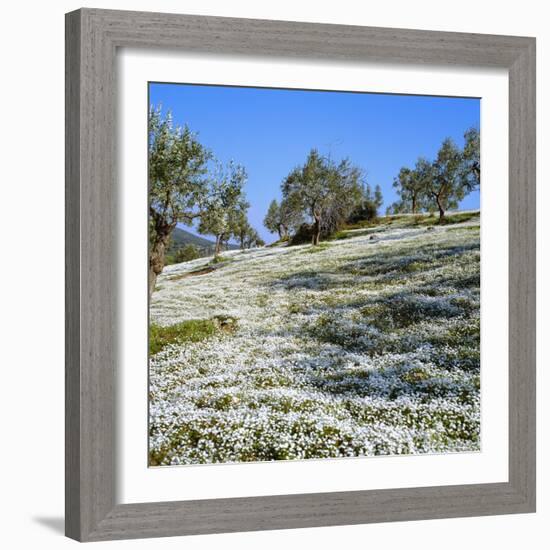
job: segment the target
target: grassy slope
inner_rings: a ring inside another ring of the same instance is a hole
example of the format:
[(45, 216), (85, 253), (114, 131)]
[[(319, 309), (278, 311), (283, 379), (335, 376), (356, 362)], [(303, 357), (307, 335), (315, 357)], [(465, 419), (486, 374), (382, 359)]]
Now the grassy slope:
[(203, 338), (169, 344), (151, 358), (151, 459), (153, 464), (176, 464), (479, 450), (479, 216), (458, 216), (456, 224), (432, 227), (431, 220), (402, 217), (383, 220), (379, 227), (357, 228), (341, 235), (340, 239), (313, 249), (308, 245), (225, 253), (229, 261), (221, 263), (213, 270), (204, 270), (205, 259), (167, 267), (161, 277), (151, 305), (152, 321), (158, 326), (169, 326), (191, 320), (235, 319), (235, 330), (211, 330)]

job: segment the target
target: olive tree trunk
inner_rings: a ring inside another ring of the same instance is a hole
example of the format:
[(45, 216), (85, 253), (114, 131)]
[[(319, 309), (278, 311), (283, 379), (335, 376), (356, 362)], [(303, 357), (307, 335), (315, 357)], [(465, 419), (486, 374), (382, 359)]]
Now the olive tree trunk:
[(317, 216), (315, 219), (314, 228), (312, 239), (312, 244), (316, 246), (317, 245), (318, 245), (320, 241), (321, 227), (320, 220)]
[(439, 196), (436, 196), (436, 202), (438, 207), (439, 213), (439, 223), (442, 223), (444, 218), (445, 212), (445, 210), (442, 202)]
[(216, 258), (219, 256), (221, 249), (222, 235), (217, 235), (216, 238), (215, 246), (215, 250), (214, 257)]
[(149, 299), (151, 299), (155, 286), (158, 275), (161, 273), (165, 264), (165, 258), (166, 250), (169, 244), (170, 237), (176, 225), (175, 223), (168, 223), (164, 222), (160, 219), (156, 219), (154, 226), (154, 234), (150, 243), (149, 256), (149, 264), (148, 287)]
[(472, 169), (477, 179), (478, 183), (480, 182), (480, 167), (479, 163), (475, 162), (472, 168)]

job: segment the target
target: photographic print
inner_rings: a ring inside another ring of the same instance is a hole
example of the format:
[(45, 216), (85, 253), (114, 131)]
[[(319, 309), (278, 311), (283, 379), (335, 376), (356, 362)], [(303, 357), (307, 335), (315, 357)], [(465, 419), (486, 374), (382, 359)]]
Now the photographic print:
[(149, 83), (148, 126), (149, 466), (159, 466), (468, 452), (480, 451), (480, 99), (469, 98), (183, 84)]

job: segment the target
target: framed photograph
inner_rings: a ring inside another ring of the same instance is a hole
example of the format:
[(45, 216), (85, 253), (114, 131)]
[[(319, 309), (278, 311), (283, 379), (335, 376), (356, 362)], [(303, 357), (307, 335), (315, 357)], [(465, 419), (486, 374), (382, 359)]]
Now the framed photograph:
[(531, 38), (87, 9), (66, 14), (66, 536), (87, 541), (535, 512), (535, 40)]

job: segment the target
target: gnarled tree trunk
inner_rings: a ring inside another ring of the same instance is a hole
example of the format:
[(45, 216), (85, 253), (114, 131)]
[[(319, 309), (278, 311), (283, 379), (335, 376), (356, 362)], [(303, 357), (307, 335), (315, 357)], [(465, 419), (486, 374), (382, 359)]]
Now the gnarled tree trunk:
[(472, 167), (472, 170), (476, 177), (478, 183), (479, 185), (480, 179), (480, 164), (476, 162), (475, 162)]
[(216, 258), (219, 256), (221, 248), (222, 236), (223, 235), (216, 235), (215, 249), (214, 256)]
[(320, 236), (321, 230), (320, 219), (317, 217), (315, 217), (314, 228), (312, 239), (312, 244), (314, 245), (318, 245), (320, 241)]
[(439, 223), (442, 223), (444, 218), (445, 210), (443, 204), (439, 195), (437, 195), (436, 198), (436, 202), (438, 207), (439, 213)]
[(151, 216), (154, 224), (154, 234), (150, 243), (149, 256), (149, 267), (148, 286), (149, 298), (150, 300), (155, 287), (157, 277), (161, 273), (165, 263), (165, 258), (166, 250), (168, 246), (171, 235), (177, 223), (168, 223), (155, 213), (151, 212)]

